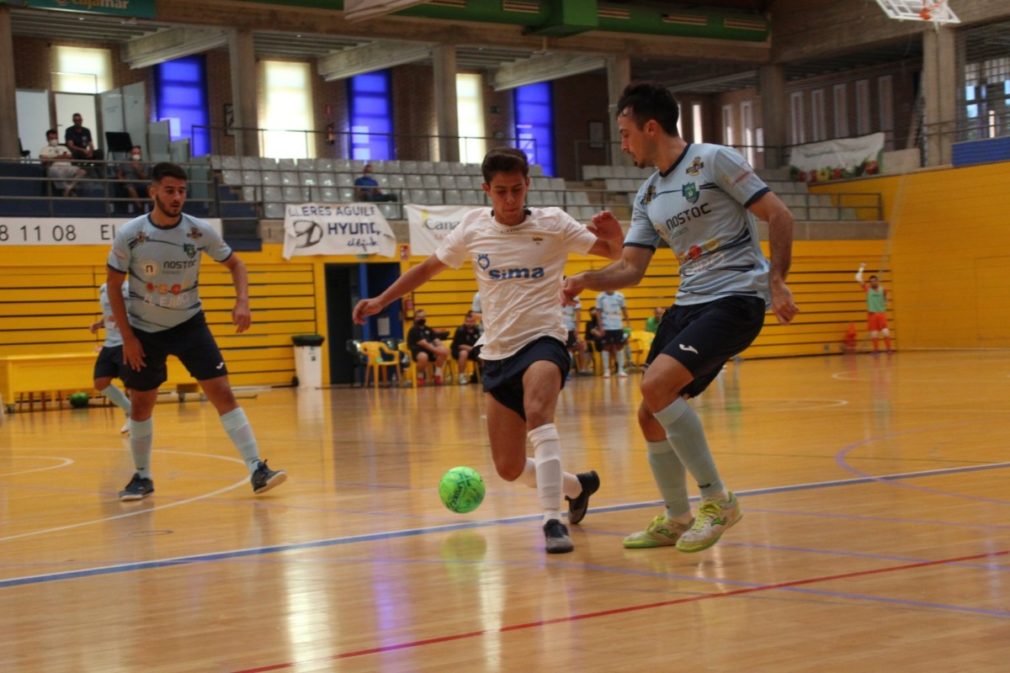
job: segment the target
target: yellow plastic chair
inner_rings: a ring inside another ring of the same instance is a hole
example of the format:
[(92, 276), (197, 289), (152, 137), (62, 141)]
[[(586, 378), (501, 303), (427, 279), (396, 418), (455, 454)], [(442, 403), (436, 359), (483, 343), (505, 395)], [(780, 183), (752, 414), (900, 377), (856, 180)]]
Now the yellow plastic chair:
[[(412, 387), (417, 388), (419, 384), (418, 375), (418, 367), (406, 342), (401, 342), (398, 346), (398, 351), (404, 354), (408, 363), (406, 371), (404, 373), (405, 379), (411, 382)], [(433, 365), (429, 360), (425, 373), (426, 381), (430, 383), (432, 380)]]
[[(398, 380), (402, 377), (399, 353), (389, 348), (380, 341), (365, 341), (360, 344), (361, 351), (367, 359), (366, 369), (364, 379), (363, 386), (367, 386), (369, 377), (371, 375), (374, 387), (378, 387), (380, 372), (384, 384), (388, 381), (388, 372), (392, 369), (396, 371)], [(391, 356), (391, 360), (384, 359), (384, 355)]]
[(632, 362), (636, 367), (641, 368), (644, 364), (652, 344), (655, 334), (642, 330), (636, 330), (631, 332), (628, 344), (631, 351)]

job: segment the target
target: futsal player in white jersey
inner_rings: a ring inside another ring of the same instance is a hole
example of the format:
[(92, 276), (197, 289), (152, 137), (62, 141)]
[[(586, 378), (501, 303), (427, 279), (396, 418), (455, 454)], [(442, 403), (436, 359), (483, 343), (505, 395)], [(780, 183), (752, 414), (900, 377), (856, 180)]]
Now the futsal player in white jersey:
[[(678, 106), (670, 91), (658, 84), (640, 83), (627, 86), (616, 108), (623, 149), (639, 167), (653, 166), (658, 169), (638, 190), (621, 260), (603, 269), (581, 273), (566, 279), (562, 294), (568, 302), (584, 289), (607, 290), (636, 285), (642, 278), (661, 239), (666, 242), (679, 260), (681, 281), (674, 305), (664, 314), (648, 356), (648, 366), (641, 383), (643, 400), (637, 416), (647, 444), (649, 462), (667, 510), (644, 529), (625, 538), (624, 547), (637, 548), (674, 545), (683, 552), (698, 552), (716, 543), (725, 530), (742, 518), (737, 499), (721, 482), (699, 418), (686, 400), (701, 393), (731, 357), (744, 350), (760, 332), (768, 306), (781, 324), (789, 323), (798, 311), (785, 280), (790, 266), (794, 220), (789, 210), (734, 150), (719, 145), (686, 143), (677, 133)], [(687, 496), (685, 467), (699, 485), (703, 499), (693, 520)], [(754, 216), (769, 224), (771, 266), (761, 252)], [(593, 219), (600, 224), (614, 216), (604, 211)]]
[[(207, 325), (198, 292), (200, 262), (203, 252), (231, 271), (237, 298), (231, 317), (239, 333), (247, 330), (251, 323), (248, 293), (248, 276), (245, 265), (208, 223), (181, 212), (186, 199), (187, 175), (180, 166), (162, 162), (153, 168), (149, 194), (154, 202), (152, 211), (123, 225), (116, 234), (108, 260), (107, 286), (112, 312), (123, 336), (124, 381), (131, 391), (130, 445), (137, 472), (119, 495), (122, 501), (139, 500), (152, 493), (151, 460), (153, 437), (152, 414), (160, 385), (167, 379), (166, 358), (174, 354), (196, 380), (220, 416), (221, 423), (249, 469), (254, 493), (261, 494), (284, 482), (287, 473), (270, 469), (259, 457), (257, 442), (243, 409), (238, 404), (230, 386), (223, 357)], [(122, 285), (128, 280), (129, 309), (123, 300)]]
[[(377, 297), (360, 300), (352, 315), (359, 324), (448, 267), (458, 268), (467, 258), (472, 262), (480, 294), (484, 332), (480, 340), (489, 438), (496, 469), (501, 478), (535, 487), (544, 512), (543, 525), (547, 553), (572, 552), (573, 546), (560, 510), (562, 494), (568, 501), (568, 522), (575, 525), (586, 515), (589, 497), (599, 488), (599, 479), (594, 470), (576, 475), (562, 471), (560, 439), (554, 421), (557, 399), (570, 365), (558, 294), (568, 253), (590, 253), (617, 260), (623, 232), (615, 220), (588, 229), (558, 208), (524, 208), (529, 182), (526, 154), (511, 147), (491, 150), (482, 161), (483, 187), (494, 207), (471, 210), (429, 258), (403, 275)], [(533, 445), (534, 459), (526, 457), (526, 439)]]
[[(123, 378), (122, 336), (114, 318), (108, 297), (107, 284), (103, 283), (99, 289), (99, 300), (103, 317), (89, 326), (91, 333), (96, 334), (99, 329), (105, 329), (105, 340), (94, 365), (93, 384), (95, 389), (125, 412), (127, 419), (119, 432), (124, 433), (129, 432), (129, 417), (131, 410), (130, 401), (122, 390), (112, 384), (113, 378)], [(128, 297), (128, 289), (124, 283), (123, 288), (124, 299)]]

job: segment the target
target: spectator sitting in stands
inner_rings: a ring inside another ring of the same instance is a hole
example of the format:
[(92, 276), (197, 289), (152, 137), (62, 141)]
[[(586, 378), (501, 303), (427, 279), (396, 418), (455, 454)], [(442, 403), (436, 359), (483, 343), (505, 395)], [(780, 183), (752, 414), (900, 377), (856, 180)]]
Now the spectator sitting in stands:
[(397, 201), (395, 194), (387, 194), (382, 192), (377, 181), (371, 176), (372, 168), (370, 164), (365, 164), (362, 170), (362, 176), (358, 177), (354, 182), (355, 190), (355, 198), (357, 201), (370, 202), (376, 202)]
[(94, 168), (95, 164), (89, 162), (103, 160), (104, 156), (102, 150), (95, 149), (90, 129), (82, 126), (82, 117), (79, 112), (72, 115), (73, 125), (65, 129), (65, 143), (74, 159), (83, 161), (76, 164)]
[[(468, 361), (473, 361), (476, 369), (480, 367), (480, 361), (479, 357), (480, 349), (477, 342), (481, 335), (476, 316), (472, 310), (466, 313), (464, 324), (456, 328), (451, 344), (451, 355), (457, 361), (459, 384), (464, 385), (470, 380), (466, 374), (466, 365)], [(476, 371), (473, 379), (476, 383)]]
[(70, 196), (76, 184), (86, 173), (84, 169), (74, 165), (70, 161), (72, 154), (68, 148), (59, 144), (57, 130), (49, 129), (46, 134), (48, 144), (40, 150), (39, 155), (41, 161), (45, 168), (48, 177), (54, 179), (54, 187), (63, 189), (63, 196)]
[(142, 148), (138, 145), (134, 145), (131, 150), (130, 160), (118, 163), (116, 167), (118, 180), (123, 181), (123, 187), (132, 200), (139, 213), (145, 212), (145, 207), (148, 202), (147, 193), (149, 182), (148, 165), (142, 161)]
[(426, 313), (422, 308), (415, 311), (414, 324), (408, 332), (407, 339), (408, 346), (417, 365), (419, 373), (428, 369), (428, 364), (434, 362), (434, 383), (442, 384), (442, 368), (450, 355), (450, 349), (445, 346), (440, 339), (440, 335), (445, 332), (439, 332), (426, 325)]

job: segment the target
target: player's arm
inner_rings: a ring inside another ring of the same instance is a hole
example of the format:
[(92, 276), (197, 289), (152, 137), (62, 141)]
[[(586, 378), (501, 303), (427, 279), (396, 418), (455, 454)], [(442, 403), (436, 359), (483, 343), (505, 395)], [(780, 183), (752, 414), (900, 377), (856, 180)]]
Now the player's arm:
[(570, 303), (584, 290), (588, 289), (600, 291), (614, 290), (635, 285), (640, 281), (644, 274), (654, 253), (653, 249), (629, 245), (624, 247), (620, 259), (602, 269), (582, 272), (566, 278), (562, 287), (563, 300), (566, 304)]
[(434, 253), (419, 265), (412, 268), (400, 277), (382, 293), (376, 297), (360, 300), (353, 310), (353, 320), (359, 324), (364, 324), (366, 318), (378, 313), (395, 300), (415, 290), (447, 267)]
[(855, 281), (859, 284), (861, 288), (865, 289), (865, 285), (863, 275), (865, 268), (865, 263), (861, 263), (855, 275)]
[(791, 291), (787, 285), (786, 280), (791, 264), (791, 254), (793, 238), (794, 218), (788, 207), (777, 195), (768, 191), (747, 208), (758, 218), (768, 223), (771, 255), (770, 286), (772, 298), (772, 309), (780, 324), (789, 324), (799, 311), (793, 299)]
[(237, 255), (233, 254), (220, 263), (230, 270), (236, 294), (236, 301), (232, 313), (232, 322), (236, 326), (238, 334), (248, 330), (251, 324), (251, 312), (249, 304), (249, 288), (247, 267)]
[(137, 372), (146, 365), (142, 346), (133, 331), (128, 319), (125, 302), (122, 293), (122, 287), (126, 279), (126, 274), (111, 267), (107, 267), (107, 277), (106, 281), (109, 303), (116, 323), (120, 331), (123, 342), (123, 362)]
[(99, 319), (101, 320), (96, 321), (89, 325), (89, 331), (94, 334), (98, 332), (104, 325), (104, 319)]
[(613, 260), (617, 260), (621, 258), (623, 243), (623, 233), (620, 223), (610, 211), (604, 211), (593, 216), (592, 221), (586, 228), (596, 234), (597, 239), (588, 253)]

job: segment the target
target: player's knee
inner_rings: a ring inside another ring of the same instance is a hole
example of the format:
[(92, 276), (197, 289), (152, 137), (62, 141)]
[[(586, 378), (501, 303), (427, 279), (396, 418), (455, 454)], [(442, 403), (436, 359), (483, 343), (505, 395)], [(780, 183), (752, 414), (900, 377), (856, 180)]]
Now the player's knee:
[(881, 331), (882, 336), (886, 337), (890, 337), (890, 333), (889, 328), (884, 327)]
[(520, 478), (525, 467), (525, 459), (519, 461), (507, 456), (495, 456), (494, 461), (497, 474), (505, 481), (513, 482)]

